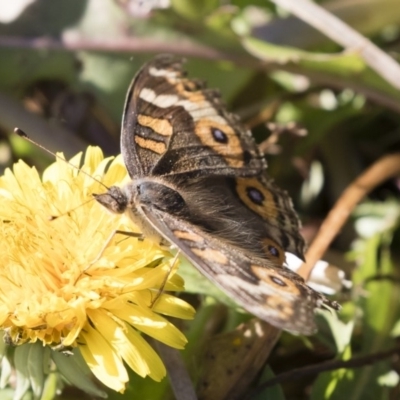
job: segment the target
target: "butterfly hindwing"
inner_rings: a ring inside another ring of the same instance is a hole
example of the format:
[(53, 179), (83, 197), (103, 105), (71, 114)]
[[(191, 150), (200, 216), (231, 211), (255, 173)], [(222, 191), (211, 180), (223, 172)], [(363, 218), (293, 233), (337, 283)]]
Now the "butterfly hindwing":
[[(265, 174), (247, 178), (238, 178), (218, 176), (206, 176), (191, 180), (174, 177), (163, 177), (162, 182), (180, 195), (181, 203), (185, 203), (185, 214), (180, 210), (176, 217), (186, 219), (205, 231), (234, 246), (250, 256), (267, 260), (278, 267), (282, 266), (285, 260), (285, 252), (292, 252), (302, 259), (303, 255), (304, 241), (299, 232), (299, 221), (294, 211), (289, 198), (284, 192), (278, 190)], [(171, 195), (171, 200), (158, 195), (163, 189), (154, 189), (150, 197), (154, 207), (166, 210), (173, 214), (176, 210), (168, 210), (168, 206), (175, 203), (175, 195)], [(146, 191), (141, 189), (141, 194)]]

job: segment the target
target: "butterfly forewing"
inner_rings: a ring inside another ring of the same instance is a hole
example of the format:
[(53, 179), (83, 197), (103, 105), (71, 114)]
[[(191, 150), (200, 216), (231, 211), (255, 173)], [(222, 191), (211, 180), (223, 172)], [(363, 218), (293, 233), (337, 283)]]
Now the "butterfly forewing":
[(124, 112), (122, 125), (121, 150), (131, 177), (176, 175), (186, 174), (192, 177), (208, 174), (215, 175), (248, 176), (259, 172), (265, 169), (265, 162), (249, 131), (239, 124), (236, 117), (227, 112), (221, 101), (220, 96), (216, 91), (204, 88), (204, 84), (198, 81), (187, 79), (182, 68), (182, 61), (167, 55), (162, 55), (145, 65), (135, 77), (128, 92)]

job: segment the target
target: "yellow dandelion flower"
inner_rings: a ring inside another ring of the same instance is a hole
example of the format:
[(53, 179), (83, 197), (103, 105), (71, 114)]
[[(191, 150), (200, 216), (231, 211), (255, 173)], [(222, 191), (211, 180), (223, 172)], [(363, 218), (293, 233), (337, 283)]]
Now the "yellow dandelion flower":
[[(8, 169), (0, 179), (0, 326), (6, 332), (7, 340), (16, 345), (41, 341), (44, 345), (77, 347), (94, 375), (106, 385), (117, 391), (123, 391), (129, 378), (124, 363), (141, 376), (149, 376), (158, 382), (165, 376), (165, 368), (158, 355), (139, 333), (142, 332), (172, 347), (183, 348), (186, 342), (184, 335), (161, 314), (186, 319), (193, 317), (193, 309), (187, 303), (159, 289), (165, 285), (164, 290), (183, 290), (183, 281), (175, 272), (170, 254), (150, 241), (120, 234), (112, 235), (116, 231), (138, 232), (136, 228), (125, 215), (110, 215), (97, 201), (88, 201), (94, 193), (100, 193), (105, 190), (100, 183), (58, 159), (44, 172), (42, 180), (36, 171), (21, 161), (14, 165), (13, 172)], [(104, 159), (100, 149), (88, 148), (82, 169), (108, 186), (122, 183), (128, 179), (121, 159)], [(81, 154), (70, 160), (75, 165), (81, 165)], [(50, 216), (61, 216), (51, 220)]]

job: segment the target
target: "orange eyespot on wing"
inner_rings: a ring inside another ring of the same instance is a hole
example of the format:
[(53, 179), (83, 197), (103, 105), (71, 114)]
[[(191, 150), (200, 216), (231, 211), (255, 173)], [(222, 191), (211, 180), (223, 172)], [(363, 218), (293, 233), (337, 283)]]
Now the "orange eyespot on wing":
[(255, 276), (256, 276), (262, 281), (266, 284), (274, 287), (280, 291), (285, 292), (294, 296), (302, 296), (298, 286), (290, 279), (279, 274), (275, 270), (271, 269), (262, 267), (263, 266), (252, 265), (251, 269)]
[(258, 177), (254, 177), (250, 178), (236, 178), (236, 190), (239, 197), (246, 206), (258, 215), (265, 220), (276, 219), (278, 214), (278, 210), (272, 193), (267, 188), (263, 186)]
[(229, 166), (236, 167), (243, 167), (244, 163), (244, 151), (238, 135), (230, 125), (220, 117), (216, 122), (216, 118), (212, 119), (208, 119), (204, 118), (197, 121), (195, 125), (195, 133), (200, 140), (202, 144), (211, 148), (225, 159)]
[(285, 258), (284, 249), (273, 240), (268, 238), (265, 238), (261, 240), (264, 248), (264, 251), (267, 257), (273, 261), (274, 261), (276, 265), (283, 265), (285, 261)]

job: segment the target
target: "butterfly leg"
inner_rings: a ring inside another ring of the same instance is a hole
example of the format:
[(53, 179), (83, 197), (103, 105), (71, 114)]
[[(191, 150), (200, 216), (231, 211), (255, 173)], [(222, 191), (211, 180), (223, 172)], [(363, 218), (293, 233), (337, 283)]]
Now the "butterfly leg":
[(154, 299), (151, 301), (150, 308), (153, 308), (155, 304), (163, 293), (164, 291), (165, 286), (171, 273), (177, 264), (177, 261), (180, 254), (180, 251), (178, 250), (171, 263), (170, 267), (161, 284), (159, 290), (156, 295)]
[(88, 266), (85, 268), (83, 272), (85, 272), (95, 263), (101, 258), (105, 250), (108, 246), (116, 234), (121, 234), (126, 236), (138, 238), (138, 240), (143, 240), (143, 235), (140, 233), (117, 230), (113, 230), (105, 242), (102, 248), (99, 253), (95, 258), (94, 260), (90, 262)]
[(114, 231), (114, 234), (118, 234), (125, 235), (125, 236), (137, 238), (138, 240), (143, 241), (144, 239), (144, 235), (141, 233), (132, 232), (119, 230)]

